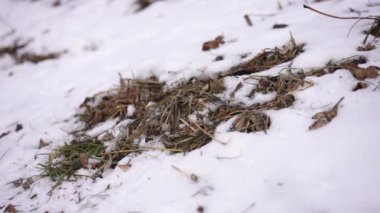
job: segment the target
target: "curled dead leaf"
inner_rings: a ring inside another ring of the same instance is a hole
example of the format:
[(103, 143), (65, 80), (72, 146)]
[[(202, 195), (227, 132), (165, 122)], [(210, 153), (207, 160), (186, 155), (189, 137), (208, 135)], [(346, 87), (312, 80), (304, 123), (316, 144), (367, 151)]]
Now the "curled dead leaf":
[(17, 213), (18, 212), (14, 205), (10, 204), (9, 205), (8, 204), (4, 210), (4, 213)]
[(343, 66), (343, 68), (344, 68), (350, 71), (355, 78), (359, 80), (364, 80), (367, 78), (375, 78), (380, 75), (378, 73), (378, 72), (380, 69), (380, 67), (374, 66), (370, 66), (366, 68), (362, 68), (355, 64), (350, 63)]
[(233, 129), (242, 132), (248, 132), (246, 133), (253, 132), (262, 131), (266, 132), (266, 131), (269, 127), (271, 123), (270, 118), (265, 114), (260, 112), (250, 111), (245, 111), (239, 115), (233, 124)]
[(219, 47), (220, 45), (225, 43), (224, 38), (224, 36), (222, 35), (217, 36), (214, 40), (207, 41), (203, 43), (202, 49), (203, 51), (207, 51), (211, 49), (215, 49)]
[(354, 88), (353, 87), (353, 91), (358, 91), (356, 90), (364, 89), (368, 87), (368, 84), (364, 82), (358, 82)]
[(312, 130), (320, 128), (326, 125), (333, 119), (336, 117), (338, 111), (338, 107), (341, 102), (342, 100), (343, 102), (344, 97), (342, 97), (335, 106), (328, 110), (321, 112), (315, 114), (312, 118), (312, 119), (316, 120), (309, 128), (309, 130)]

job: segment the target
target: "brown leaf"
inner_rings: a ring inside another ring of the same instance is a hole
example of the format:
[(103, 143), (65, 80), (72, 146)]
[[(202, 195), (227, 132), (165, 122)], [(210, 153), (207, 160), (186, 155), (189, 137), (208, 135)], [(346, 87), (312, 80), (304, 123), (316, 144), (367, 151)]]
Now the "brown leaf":
[(123, 165), (118, 165), (118, 167), (124, 171), (125, 171), (131, 168), (131, 165), (129, 164), (121, 164)]
[(81, 165), (83, 168), (87, 168), (89, 162), (88, 161), (88, 157), (89, 159), (88, 153), (80, 153), (79, 157)]
[(10, 204), (8, 205), (7, 205), (4, 211), (4, 213), (17, 213), (17, 211), (14, 205)]
[(22, 185), (23, 189), (25, 190), (30, 189), (31, 186), (34, 182), (34, 180), (30, 177), (26, 179), (27, 180), (23, 182)]
[(44, 141), (43, 139), (40, 139), (38, 149), (40, 149), (49, 145), (49, 143)]
[(220, 36), (217, 36), (214, 40), (208, 41), (204, 43), (203, 44), (202, 49), (203, 51), (207, 51), (211, 49), (215, 49), (219, 47), (220, 45), (225, 43), (224, 38), (224, 36), (222, 35), (218, 35)]
[(366, 44), (368, 45), (363, 46), (359, 46), (357, 49), (357, 51), (370, 51), (375, 49), (376, 48), (374, 44), (370, 43)]
[(364, 80), (367, 78), (375, 78), (379, 75), (378, 72), (380, 69), (379, 67), (374, 66), (370, 66), (366, 68), (362, 68), (357, 65), (350, 63), (352, 64), (347, 64), (342, 67), (350, 71), (355, 78), (359, 80)]
[(311, 118), (315, 120), (316, 120), (309, 128), (309, 130), (312, 130), (317, 129), (326, 125), (333, 119), (336, 117), (338, 111), (338, 107), (341, 102), (344, 98), (345, 97), (342, 97), (335, 106), (330, 109), (329, 110), (317, 113)]
[(353, 91), (358, 91), (356, 90), (364, 89), (368, 87), (368, 84), (364, 82), (358, 82), (354, 88), (353, 87)]

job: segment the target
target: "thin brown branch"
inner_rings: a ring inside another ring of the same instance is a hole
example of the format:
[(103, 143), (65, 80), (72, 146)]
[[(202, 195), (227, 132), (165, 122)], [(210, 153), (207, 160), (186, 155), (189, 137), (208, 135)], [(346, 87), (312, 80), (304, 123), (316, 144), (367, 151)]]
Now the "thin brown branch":
[(331, 18), (340, 19), (353, 19), (358, 20), (356, 19), (364, 20), (362, 19), (369, 20), (380, 20), (380, 17), (379, 16), (375, 16), (359, 17), (345, 17), (337, 16), (325, 13), (315, 9), (309, 6), (305, 5), (302, 6), (307, 9), (308, 9), (320, 14)]

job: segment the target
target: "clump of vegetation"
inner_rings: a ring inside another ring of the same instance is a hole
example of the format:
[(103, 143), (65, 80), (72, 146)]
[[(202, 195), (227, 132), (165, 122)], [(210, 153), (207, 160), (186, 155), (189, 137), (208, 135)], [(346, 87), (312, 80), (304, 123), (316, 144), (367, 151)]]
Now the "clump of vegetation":
[(111, 118), (118, 118), (121, 120), (128, 117), (128, 107), (132, 106), (136, 109), (128, 118), (137, 118), (144, 114), (146, 106), (151, 102), (156, 102), (164, 97), (163, 83), (158, 81), (155, 77), (153, 77), (147, 80), (135, 80), (129, 79), (125, 80), (120, 77), (120, 85), (118, 89), (111, 90), (104, 93), (101, 93), (92, 97), (87, 97), (80, 106), (84, 112), (79, 114), (79, 119), (86, 124), (85, 130), (93, 127), (97, 124)]
[(60, 57), (64, 52), (54, 52), (43, 54), (39, 54), (31, 52), (26, 51), (23, 49), (28, 46), (31, 41), (21, 41), (21, 39), (17, 39), (11, 44), (6, 46), (0, 47), (0, 57), (6, 56), (6, 55), (10, 56), (14, 60), (16, 64), (21, 64), (27, 62), (34, 63), (36, 64), (46, 60), (56, 59)]
[(270, 126), (271, 121), (269, 117), (265, 114), (260, 112), (250, 111), (245, 111), (239, 115), (233, 124), (233, 129), (242, 132), (253, 132), (262, 131), (266, 132), (266, 131)]
[[(52, 180), (61, 180), (68, 179), (72, 177), (76, 177), (76, 171), (81, 168), (91, 168), (95, 169), (101, 167), (107, 159), (107, 155), (105, 152), (105, 147), (103, 143), (95, 139), (91, 139), (83, 141), (71, 141), (70, 144), (66, 144), (59, 148), (54, 151), (53, 153), (49, 154), (48, 161), (46, 164), (39, 164), (43, 170), (42, 176), (49, 176)], [(97, 163), (90, 163), (88, 159), (95, 159)]]
[(223, 74), (223, 76), (240, 75), (246, 75), (258, 72), (269, 69), (275, 66), (292, 60), (298, 55), (303, 52), (303, 47), (306, 45), (302, 43), (298, 45), (292, 35), (290, 40), (284, 45), (280, 48), (266, 49), (256, 56), (245, 63), (236, 66), (232, 68), (227, 72)]
[[(276, 92), (277, 96), (273, 100), (248, 106), (237, 104), (233, 104), (228, 100), (221, 99), (224, 89), (224, 80), (226, 76), (248, 74), (252, 72), (240, 72), (244, 69), (259, 71), (265, 68), (254, 68), (259, 63), (264, 67), (273, 66), (292, 59), (301, 52), (303, 45), (297, 45), (292, 37), (289, 42), (281, 48), (276, 48), (272, 50), (263, 52), (247, 63), (242, 64), (228, 71), (225, 75), (215, 79), (191, 79), (172, 88), (165, 88), (164, 83), (158, 81), (155, 77), (145, 80), (120, 78), (119, 88), (96, 94), (92, 97), (87, 97), (80, 106), (82, 112), (78, 116), (85, 126), (82, 136), (88, 130), (109, 119), (117, 119), (121, 121), (127, 118), (133, 119), (113, 141), (115, 144), (111, 151), (106, 152), (104, 144), (95, 137), (89, 138), (83, 137), (61, 147), (51, 154), (47, 163), (43, 166), (44, 174), (55, 180), (75, 176), (75, 171), (81, 168), (93, 168), (99, 171), (112, 165), (104, 166), (110, 162), (115, 162), (132, 153), (138, 153), (151, 148), (141, 145), (141, 141), (148, 139), (161, 142), (161, 146), (154, 148), (175, 153), (185, 153), (204, 146), (214, 139), (215, 130), (218, 125), (236, 116), (236, 120), (232, 127), (233, 131), (248, 132), (266, 131), (271, 125), (270, 118), (262, 111), (271, 109), (278, 110), (291, 106), (296, 99), (291, 93), (304, 84), (304, 75), (283, 74), (272, 77), (255, 77), (258, 83), (252, 94), (261, 93)], [(87, 162), (89, 158), (98, 158), (97, 165), (91, 165)], [(242, 85), (236, 87), (235, 92), (241, 89)], [(135, 110), (129, 113), (130, 108)]]
[[(139, 153), (151, 149), (167, 151), (171, 153), (186, 153), (203, 146), (214, 140), (223, 143), (214, 138), (216, 126), (234, 117), (235, 119), (230, 130), (249, 133), (261, 131), (266, 132), (270, 127), (272, 121), (265, 111), (272, 110), (280, 110), (292, 106), (296, 99), (294, 95), (296, 91), (310, 87), (314, 84), (304, 79), (308, 76), (319, 76), (334, 72), (338, 69), (348, 69), (348, 65), (359, 64), (367, 61), (362, 57), (355, 57), (337, 62), (331, 62), (325, 67), (308, 71), (298, 70), (297, 74), (289, 71), (293, 68), (288, 68), (286, 73), (282, 72), (276, 76), (249, 76), (244, 79), (256, 80), (256, 85), (248, 97), (254, 97), (256, 93), (275, 93), (277, 97), (268, 101), (247, 106), (243, 104), (235, 103), (230, 100), (233, 96), (226, 100), (221, 94), (225, 91), (224, 81), (227, 76), (250, 74), (269, 67), (291, 60), (301, 52), (304, 45), (297, 45), (292, 37), (289, 42), (281, 48), (276, 48), (270, 51), (264, 51), (249, 61), (234, 67), (215, 79), (191, 79), (172, 88), (166, 88), (164, 83), (159, 81), (154, 77), (145, 80), (120, 78), (119, 88), (96, 94), (92, 97), (87, 97), (81, 105), (81, 112), (78, 116), (84, 124), (85, 128), (79, 131), (85, 135), (86, 131), (109, 119), (116, 119), (120, 121), (128, 118), (133, 120), (121, 129), (121, 133), (111, 140), (115, 144), (109, 150), (97, 136), (79, 138), (59, 148), (49, 155), (48, 162), (42, 166), (44, 175), (54, 180), (62, 180), (77, 176), (76, 171), (82, 168), (96, 169), (96, 175), (106, 168), (113, 167), (119, 160), (132, 153)], [(153, 140), (157, 147), (141, 145), (144, 140), (145, 144)], [(234, 94), (244, 86), (241, 82), (232, 93)], [(331, 120), (333, 115), (327, 119)], [(130, 112), (130, 108), (135, 109)]]

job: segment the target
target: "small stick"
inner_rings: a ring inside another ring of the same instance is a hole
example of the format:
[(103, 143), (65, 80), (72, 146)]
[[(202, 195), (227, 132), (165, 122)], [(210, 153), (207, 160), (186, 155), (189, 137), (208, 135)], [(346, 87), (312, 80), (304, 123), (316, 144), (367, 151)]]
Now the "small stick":
[(317, 10), (309, 6), (305, 5), (302, 6), (305, 8), (311, 10), (322, 15), (324, 15), (328, 17), (339, 19), (359, 19), (376, 20), (380, 20), (380, 17), (374, 17), (370, 16), (364, 17), (345, 17), (337, 16), (325, 13)]
[(192, 181), (194, 182), (198, 182), (199, 181), (199, 177), (197, 175), (193, 174), (194, 173), (189, 174), (180, 169), (174, 165), (172, 165), (173, 168), (186, 176)]
[(245, 13), (244, 18), (248, 26), (251, 26), (249, 27), (253, 26), (252, 22), (247, 13), (246, 15)]

